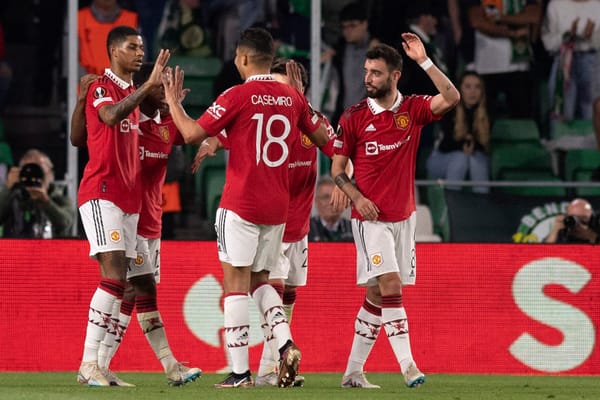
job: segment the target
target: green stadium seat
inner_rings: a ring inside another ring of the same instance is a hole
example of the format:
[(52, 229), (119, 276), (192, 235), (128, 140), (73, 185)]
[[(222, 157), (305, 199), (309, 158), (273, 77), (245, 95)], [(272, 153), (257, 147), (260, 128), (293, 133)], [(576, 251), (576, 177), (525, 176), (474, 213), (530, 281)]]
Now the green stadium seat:
[(170, 58), (169, 65), (174, 66), (178, 65), (184, 70), (186, 82), (188, 78), (207, 78), (214, 79), (219, 73), (222, 67), (222, 61), (216, 57), (184, 56), (186, 55), (172, 55)]
[[(567, 192), (564, 186), (516, 186), (512, 187), (500, 187), (496, 190), (509, 194), (528, 196), (566, 196)], [(562, 180), (554, 175), (550, 171), (534, 170), (508, 170), (503, 172), (503, 180), (508, 181), (527, 182), (527, 181), (550, 182), (562, 182)]]
[(214, 100), (213, 91), (213, 80), (204, 78), (186, 78), (184, 84), (184, 88), (190, 89), (184, 99), (183, 104), (186, 108), (186, 112), (193, 118), (197, 118), (201, 115), (196, 110), (194, 114), (191, 113), (192, 107), (200, 108), (203, 110), (210, 106)]
[(492, 146), (491, 155), (491, 171), (492, 179), (497, 180), (502, 180), (507, 179), (502, 175), (507, 171), (515, 170), (526, 171), (543, 171), (551, 173), (552, 169), (551, 154), (543, 148), (539, 142), (515, 142), (511, 144), (497, 144)]
[(529, 141), (535, 142), (540, 140), (540, 133), (536, 122), (532, 119), (501, 118), (495, 121), (491, 129), (491, 142), (531, 142)]
[(6, 164), (9, 166), (13, 166), (14, 162), (13, 158), (12, 151), (8, 143), (1, 141), (0, 142), (0, 163)]
[[(595, 170), (600, 167), (600, 153), (594, 149), (581, 149), (579, 150), (570, 150), (566, 152), (564, 164), (565, 170), (565, 179), (577, 182), (592, 182), (592, 175)], [(600, 195), (600, 188), (584, 187), (579, 187), (575, 189), (575, 193), (579, 196), (583, 196)]]
[(592, 120), (576, 119), (575, 120), (565, 121), (553, 121), (551, 127), (552, 125), (552, 138), (555, 139), (565, 136), (581, 136), (590, 135), (594, 134), (593, 124)]

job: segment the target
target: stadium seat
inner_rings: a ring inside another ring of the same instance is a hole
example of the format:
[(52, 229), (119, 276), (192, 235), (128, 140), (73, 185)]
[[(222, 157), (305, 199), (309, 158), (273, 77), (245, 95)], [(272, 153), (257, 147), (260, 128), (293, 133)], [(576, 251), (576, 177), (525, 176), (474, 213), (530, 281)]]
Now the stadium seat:
[(179, 65), (184, 70), (186, 81), (186, 83), (188, 78), (213, 78), (217, 76), (221, 69), (222, 65), (222, 61), (216, 57), (203, 57), (195, 56), (175, 55), (171, 55), (169, 65), (174, 66)]
[(540, 133), (536, 122), (532, 119), (501, 118), (495, 121), (491, 129), (491, 143), (534, 142), (538, 142), (540, 139)]
[(492, 179), (497, 180), (505, 180), (504, 175), (506, 171), (516, 170), (525, 171), (537, 171), (552, 172), (552, 163), (550, 153), (542, 147), (539, 142), (517, 142), (510, 144), (501, 144), (492, 145), (491, 156), (491, 171)]
[(448, 216), (448, 210), (445, 198), (444, 189), (438, 185), (433, 185), (431, 186), (427, 186), (426, 190), (427, 204), (429, 207), (431, 212), (433, 223), (433, 231), (440, 236), (443, 241), (450, 241), (450, 222)]
[[(577, 182), (592, 182), (592, 176), (595, 170), (600, 168), (600, 153), (594, 149), (583, 149), (579, 150), (570, 150), (566, 152), (565, 159), (565, 179)], [(600, 188), (584, 187), (579, 187), (575, 189), (576, 195), (583, 196), (600, 195)]]
[(216, 212), (223, 191), (223, 187), (225, 183), (225, 168), (220, 169), (213, 169), (206, 173), (206, 194), (205, 198), (206, 200), (205, 204), (206, 216), (209, 221), (215, 222)]
[(552, 138), (555, 139), (565, 136), (581, 136), (590, 135), (594, 134), (594, 132), (592, 120), (577, 119), (569, 121), (553, 121), (551, 127), (552, 125)]
[(1, 141), (0, 142), (0, 164), (5, 164), (8, 166), (13, 166), (14, 164), (13, 156), (12, 155), (12, 151), (8, 143)]
[[(184, 88), (190, 89), (183, 101), (183, 105), (184, 105), (188, 114), (193, 118), (198, 118), (207, 107), (211, 105), (214, 99), (213, 92), (213, 80), (204, 78), (192, 78), (190, 79), (186, 77), (184, 84)], [(197, 111), (193, 109), (197, 107)]]
[[(528, 196), (566, 196), (567, 192), (564, 186), (514, 186), (512, 187), (501, 187), (496, 190), (509, 194)], [(562, 182), (562, 180), (554, 175), (553, 175), (551, 171), (535, 170), (508, 170), (503, 172), (503, 180), (507, 181), (524, 182), (530, 181), (545, 182)]]

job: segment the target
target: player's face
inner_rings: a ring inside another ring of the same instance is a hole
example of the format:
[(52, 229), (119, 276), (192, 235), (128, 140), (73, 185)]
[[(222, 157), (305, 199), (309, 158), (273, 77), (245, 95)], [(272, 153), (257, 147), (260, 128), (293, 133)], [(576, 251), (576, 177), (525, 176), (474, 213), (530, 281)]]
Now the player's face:
[(392, 75), (389, 71), (385, 61), (378, 59), (366, 59), (364, 66), (364, 74), (365, 72), (364, 80), (367, 96), (375, 99), (384, 97), (389, 94), (394, 86)]
[(126, 40), (121, 43), (112, 49), (112, 55), (114, 59), (122, 69), (128, 72), (135, 72), (140, 70), (143, 60), (144, 54), (142, 37), (138, 35), (127, 36)]

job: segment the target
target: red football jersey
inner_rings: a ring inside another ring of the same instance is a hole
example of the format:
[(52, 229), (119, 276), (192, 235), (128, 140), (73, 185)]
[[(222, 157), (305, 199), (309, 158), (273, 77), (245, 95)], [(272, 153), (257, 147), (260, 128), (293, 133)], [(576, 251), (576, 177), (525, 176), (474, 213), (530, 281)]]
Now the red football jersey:
[(253, 223), (273, 225), (286, 223), (289, 197), (288, 163), (295, 136), (293, 127), (297, 127), (304, 132), (315, 132), (320, 124), (320, 119), (310, 108), (304, 96), (295, 88), (275, 81), (271, 75), (256, 75), (247, 79), (245, 83), (233, 87), (222, 93), (203, 115), (196, 121), (212, 136), (216, 136), (225, 128), (230, 153), (227, 165), (226, 180), (221, 200), (220, 207), (234, 211), (244, 219)]
[(139, 112), (138, 107), (123, 120), (111, 127), (101, 120), (98, 113), (101, 107), (111, 104), (116, 104), (135, 90), (131, 82), (125, 82), (114, 74), (111, 70), (107, 69), (104, 75), (91, 84), (86, 99), (87, 143), (89, 158), (84, 170), (78, 193), (78, 206), (92, 199), (104, 199), (112, 202), (120, 208), (124, 213), (139, 213), (141, 201), (140, 184), (140, 164), (138, 144), (139, 128)]
[(183, 138), (177, 129), (170, 115), (164, 116), (158, 115), (153, 119), (149, 118), (142, 113), (140, 117), (140, 124), (139, 151), (142, 169), (141, 187), (142, 193), (142, 205), (137, 230), (137, 234), (151, 239), (160, 238), (162, 225), (162, 207), (163, 203), (162, 190), (166, 174), (168, 161), (173, 145), (184, 144)]
[[(308, 136), (297, 130), (295, 134), (297, 139), (293, 146), (289, 164), (290, 198), (288, 216), (284, 233), (283, 242), (291, 243), (299, 241), (308, 234), (310, 227), (310, 217), (312, 206), (317, 175), (317, 149)], [(330, 140), (327, 144), (319, 149), (331, 158), (333, 154), (333, 146), (335, 135), (334, 131), (326, 117), (321, 116), (323, 121), (327, 127)]]
[[(414, 184), (417, 153), (422, 127), (427, 124), (442, 117), (433, 114), (430, 109), (431, 96), (413, 96), (404, 97), (399, 94), (397, 101), (391, 109), (387, 110), (376, 104), (373, 99), (368, 98), (347, 109), (339, 120), (338, 137), (335, 142), (335, 153), (349, 157), (354, 165), (354, 176), (358, 190), (379, 207), (380, 211), (378, 220), (388, 222), (397, 222), (408, 218), (415, 209)], [(353, 207), (352, 218), (363, 219)]]

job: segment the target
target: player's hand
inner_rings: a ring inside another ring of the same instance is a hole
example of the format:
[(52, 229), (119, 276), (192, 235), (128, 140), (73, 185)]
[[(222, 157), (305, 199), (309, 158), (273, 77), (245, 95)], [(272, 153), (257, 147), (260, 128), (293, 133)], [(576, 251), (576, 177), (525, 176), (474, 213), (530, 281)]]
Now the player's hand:
[(182, 92), (183, 91), (182, 84), (184, 77), (183, 70), (176, 66), (175, 69), (168, 67), (165, 70), (164, 74), (162, 74), (162, 79), (165, 95), (165, 102), (171, 106), (179, 103), (179, 99)]
[(369, 199), (363, 196), (362, 196), (355, 202), (354, 207), (365, 220), (376, 221), (378, 217), (380, 211), (376, 204)]
[(412, 33), (402, 33), (401, 36), (403, 40), (402, 46), (407, 56), (419, 64), (423, 62), (427, 59), (427, 54), (425, 50), (424, 46), (420, 38), (416, 34)]
[(152, 71), (148, 79), (148, 83), (153, 86), (159, 86), (163, 83), (162, 81), (162, 77), (165, 70), (170, 57), (170, 51), (167, 49), (161, 49), (157, 57)]
[(208, 157), (216, 157), (216, 152), (218, 148), (218, 139), (214, 138), (209, 138), (202, 142), (202, 144), (200, 145), (192, 163), (191, 168), (192, 173), (196, 173), (199, 169), (200, 166), (204, 159)]
[(303, 93), (304, 91), (304, 87), (302, 83), (302, 79), (301, 70), (297, 62), (293, 60), (289, 60), (286, 64), (286, 74), (288, 78), (290, 85), (296, 88)]
[(98, 77), (98, 75), (92, 74), (86, 74), (80, 78), (79, 84), (79, 88), (78, 101), (85, 101), (87, 94), (87, 93), (92, 82), (94, 82)]
[(332, 207), (335, 212), (343, 212), (350, 204), (350, 200), (348, 197), (339, 187), (335, 186), (331, 194), (331, 198), (329, 203)]

